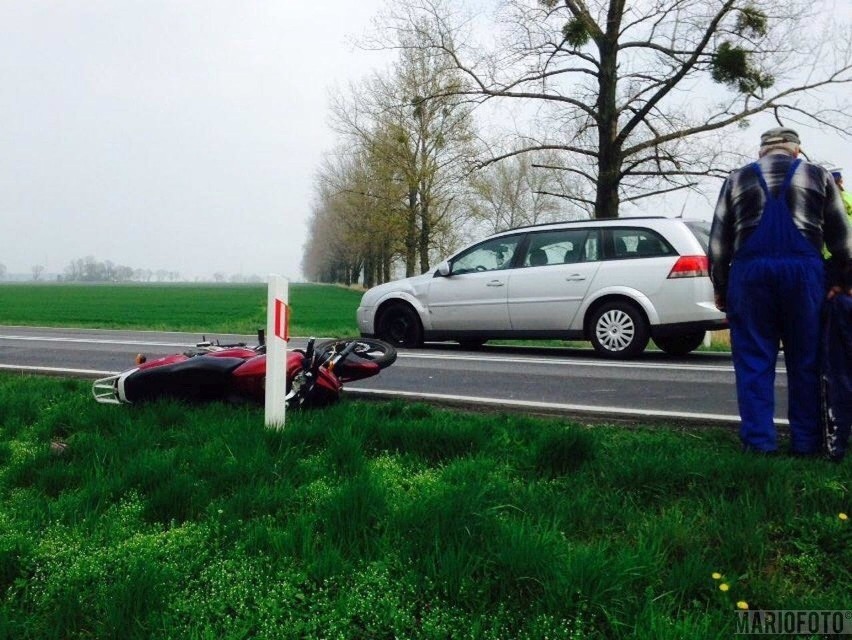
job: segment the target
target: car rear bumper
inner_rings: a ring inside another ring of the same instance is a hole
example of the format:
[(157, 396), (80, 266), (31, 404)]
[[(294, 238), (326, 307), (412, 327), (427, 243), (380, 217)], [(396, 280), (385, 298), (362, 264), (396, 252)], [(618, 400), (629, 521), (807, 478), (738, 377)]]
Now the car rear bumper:
[(712, 331), (725, 330), (729, 328), (727, 319), (719, 320), (706, 320), (655, 325), (650, 328), (652, 338), (677, 336), (700, 331)]

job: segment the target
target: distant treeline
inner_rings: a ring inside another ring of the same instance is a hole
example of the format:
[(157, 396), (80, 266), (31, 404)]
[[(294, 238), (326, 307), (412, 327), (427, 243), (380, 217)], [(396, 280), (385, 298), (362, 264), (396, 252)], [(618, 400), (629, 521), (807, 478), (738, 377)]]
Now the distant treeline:
[[(57, 279), (64, 282), (176, 282), (184, 280), (178, 271), (162, 269), (157, 270), (136, 268), (114, 263), (110, 260), (100, 261), (91, 256), (71, 261), (62, 274)], [(215, 272), (212, 276), (192, 279), (196, 281), (229, 282), (234, 283), (259, 283), (264, 281), (259, 275), (227, 274), (220, 272)], [(34, 280), (40, 279), (34, 276)]]
[(91, 256), (73, 260), (65, 267), (64, 274), (60, 276), (61, 280), (69, 282), (149, 282), (153, 280), (161, 282), (167, 281), (174, 282), (180, 279), (179, 272), (162, 269), (156, 270), (135, 268), (114, 263), (110, 260), (100, 261)]
[(209, 276), (182, 278), (180, 272), (171, 270), (135, 268), (115, 263), (109, 260), (99, 261), (91, 255), (71, 261), (65, 268), (62, 274), (45, 273), (45, 267), (41, 265), (32, 265), (30, 277), (19, 273), (8, 273), (5, 265), (0, 262), (0, 281), (20, 281), (25, 280), (40, 281), (79, 282), (111, 282), (115, 283), (132, 282), (177, 282), (184, 281), (229, 283), (261, 283), (265, 280), (256, 274), (245, 275), (241, 273), (229, 274), (219, 271)]

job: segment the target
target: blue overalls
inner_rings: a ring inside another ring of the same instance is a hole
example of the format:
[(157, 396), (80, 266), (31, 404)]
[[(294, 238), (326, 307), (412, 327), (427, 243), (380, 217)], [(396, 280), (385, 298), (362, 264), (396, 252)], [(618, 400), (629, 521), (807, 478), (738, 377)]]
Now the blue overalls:
[(775, 369), (779, 347), (779, 341), (783, 341), (788, 383), (788, 415), (791, 432), (791, 452), (806, 454), (819, 452), (821, 445), (819, 371), (820, 314), (824, 300), (824, 267), (821, 255), (796, 227), (786, 201), (786, 195), (800, 160), (792, 162), (778, 193), (771, 195), (758, 163), (752, 164), (766, 198), (766, 203), (758, 226), (735, 253), (730, 270), (727, 304), (741, 423), (740, 436), (745, 450), (768, 452), (777, 450), (776, 432), (773, 423)]

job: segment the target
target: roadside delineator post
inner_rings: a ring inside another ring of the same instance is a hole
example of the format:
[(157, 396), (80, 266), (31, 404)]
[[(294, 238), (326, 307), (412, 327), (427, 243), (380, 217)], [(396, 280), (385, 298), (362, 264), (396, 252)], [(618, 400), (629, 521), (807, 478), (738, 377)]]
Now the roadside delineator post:
[(270, 274), (268, 282), (266, 345), (265, 410), (265, 423), (268, 428), (283, 429), (285, 422), (286, 400), (286, 352), (289, 339), (289, 279), (275, 274)]

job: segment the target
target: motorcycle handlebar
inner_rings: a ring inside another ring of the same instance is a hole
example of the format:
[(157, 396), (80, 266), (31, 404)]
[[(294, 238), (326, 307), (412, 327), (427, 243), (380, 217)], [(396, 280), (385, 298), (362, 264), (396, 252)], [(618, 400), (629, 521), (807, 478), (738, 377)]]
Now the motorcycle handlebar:
[(347, 344), (345, 348), (336, 355), (332, 356), (328, 361), (327, 367), (329, 371), (333, 371), (336, 366), (347, 358), (354, 350), (357, 346), (357, 342), (353, 340)]

